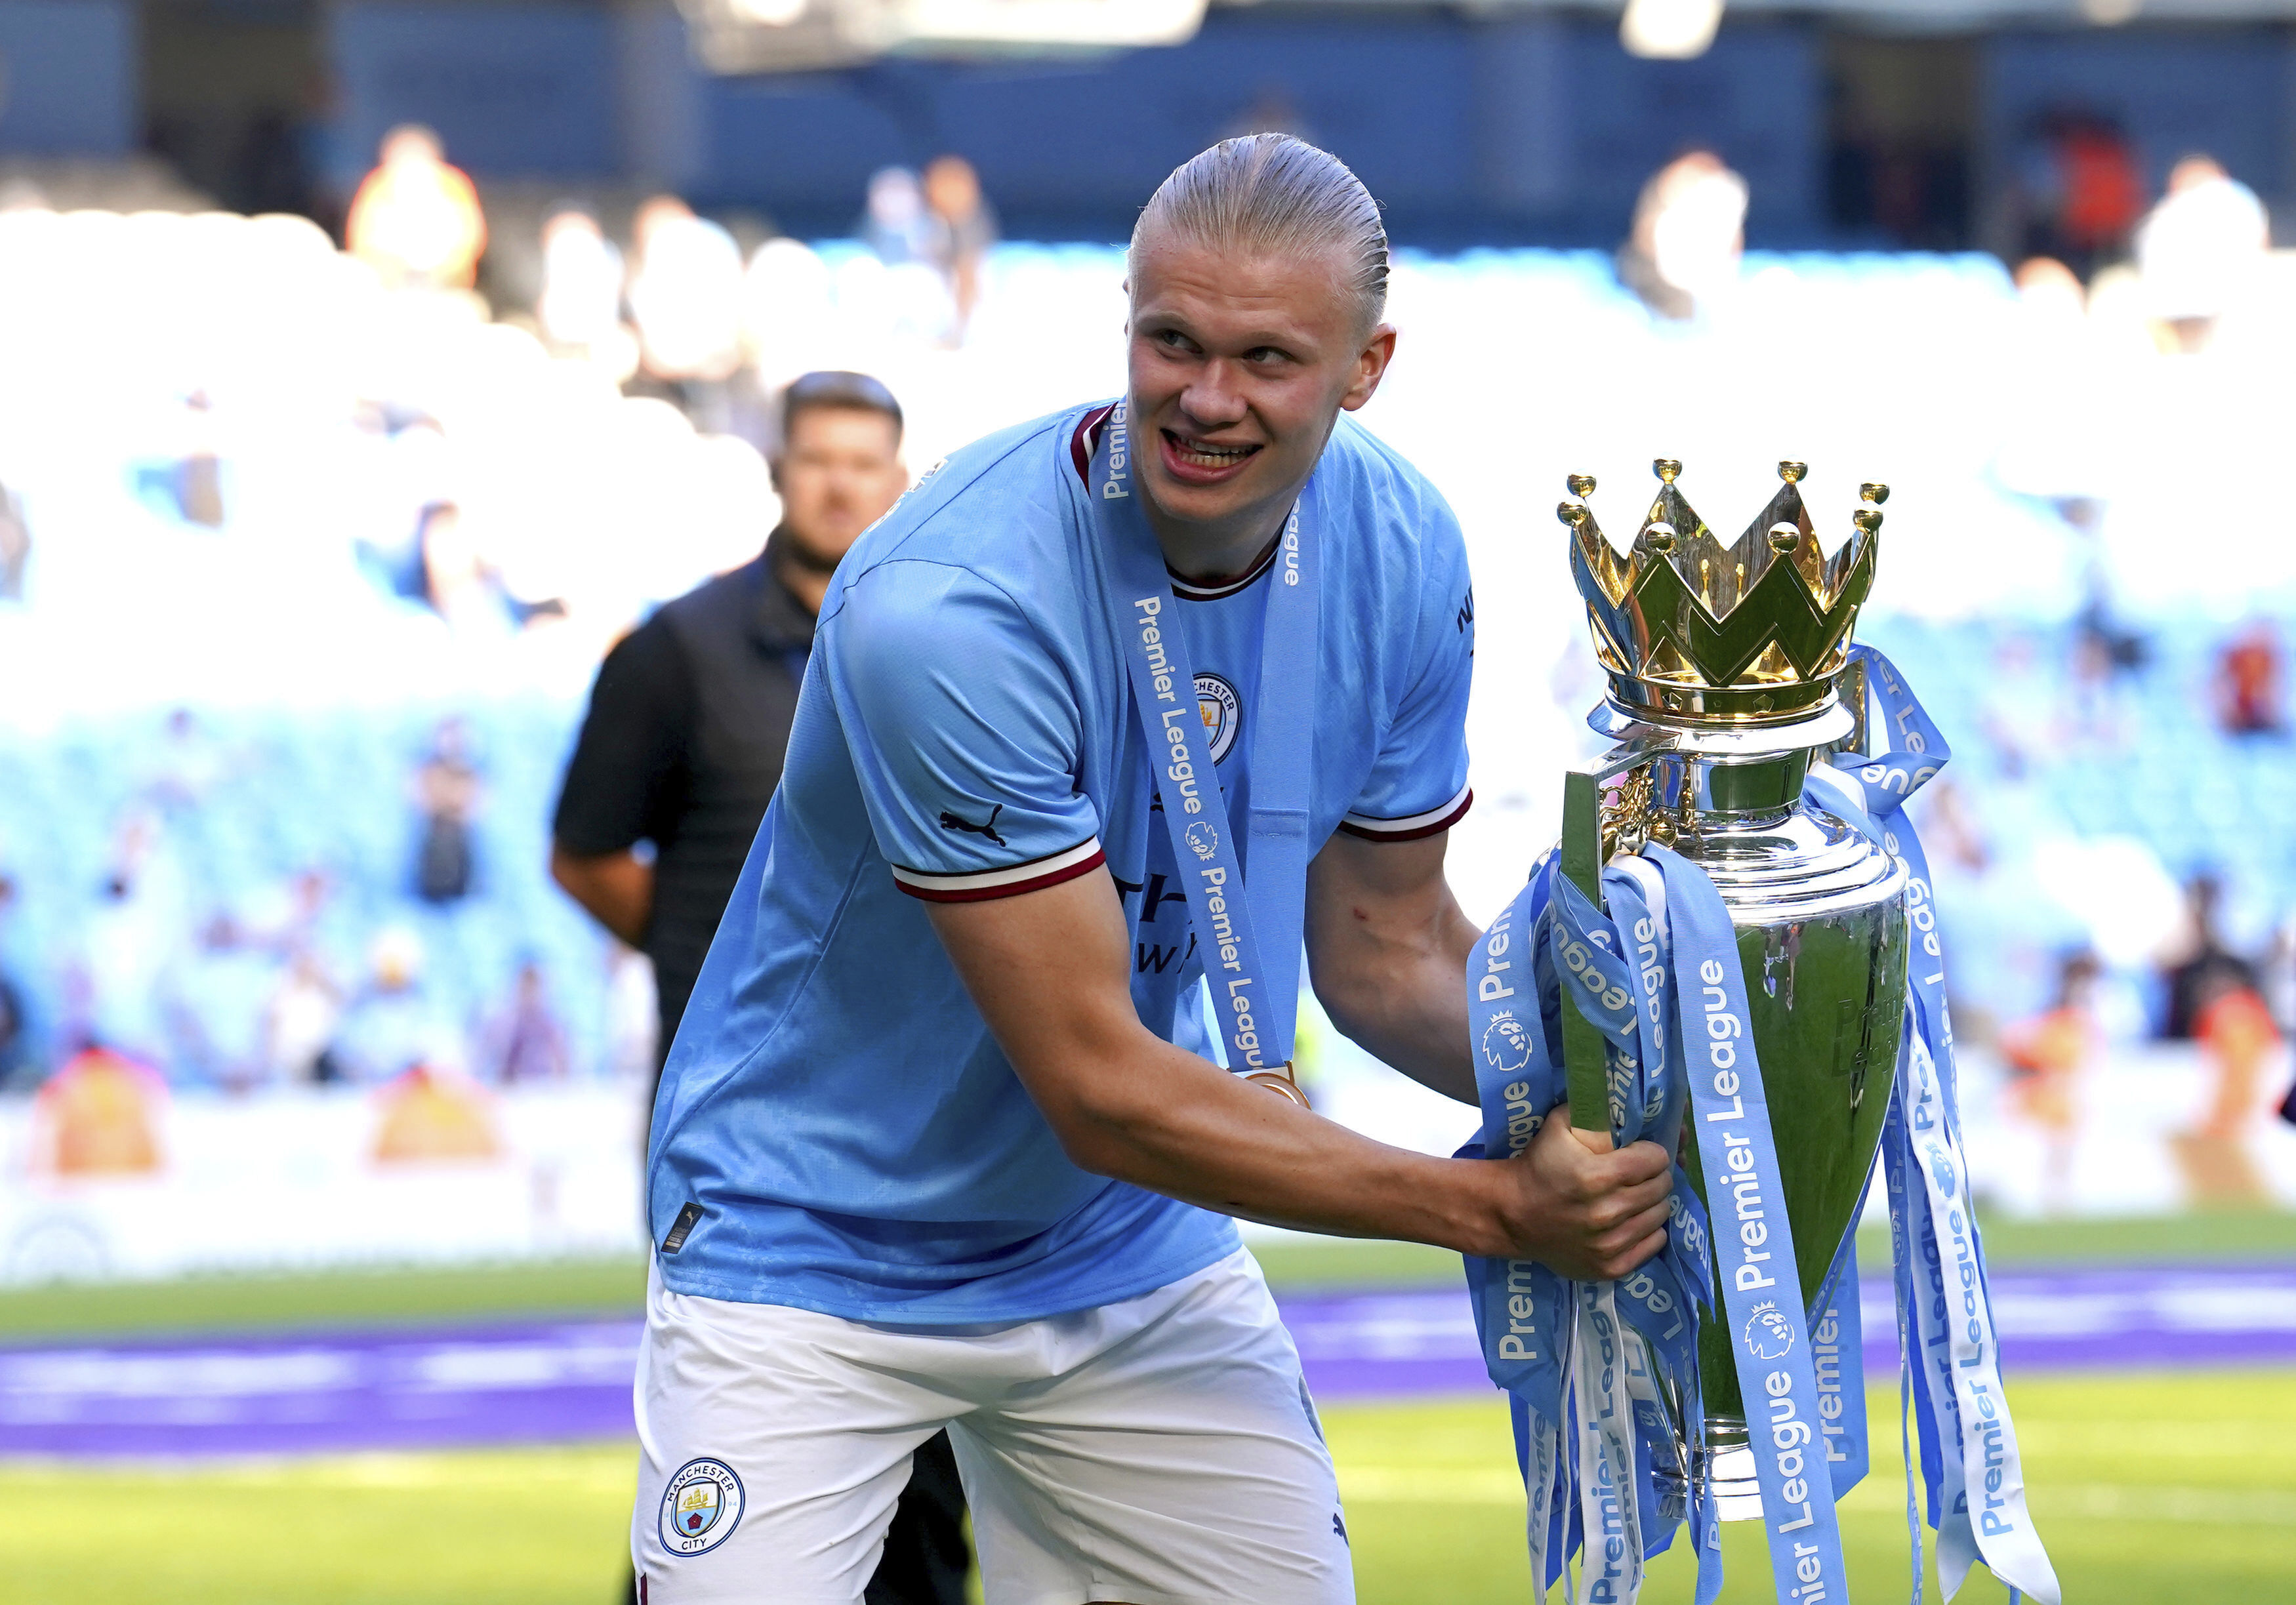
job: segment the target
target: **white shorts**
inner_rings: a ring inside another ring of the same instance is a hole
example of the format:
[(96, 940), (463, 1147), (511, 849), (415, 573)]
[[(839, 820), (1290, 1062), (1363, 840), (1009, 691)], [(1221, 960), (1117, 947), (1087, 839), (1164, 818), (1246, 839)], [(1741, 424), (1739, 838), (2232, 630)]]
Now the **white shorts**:
[(687, 1297), (666, 1290), (654, 1274), (635, 1395), (641, 1459), (632, 1553), (650, 1605), (855, 1605), (873, 1572), (914, 1448), (947, 1426), (969, 1500), (988, 1605), (1350, 1605), (1354, 1585), (1333, 1469), (1291, 1342), (1255, 1263), (1243, 1252), (1145, 1297), (1074, 1314), (1002, 1326), (920, 1330), (872, 1325), (794, 1308)]

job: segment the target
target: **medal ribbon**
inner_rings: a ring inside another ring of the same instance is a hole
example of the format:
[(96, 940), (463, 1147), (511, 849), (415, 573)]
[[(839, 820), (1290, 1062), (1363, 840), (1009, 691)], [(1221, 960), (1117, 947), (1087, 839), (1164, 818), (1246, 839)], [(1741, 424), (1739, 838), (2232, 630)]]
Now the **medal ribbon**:
[(1249, 884), (1200, 713), (1193, 671), (1160, 546), (1145, 518), (1131, 466), (1128, 400), (1118, 402), (1102, 430), (1086, 487), (1106, 574), (1104, 592), (1130, 677), (1132, 699), (1163, 806), (1162, 813), (1232, 1072), (1281, 1071), (1290, 1060), (1296, 1021), (1308, 831), (1308, 809), (1319, 603), (1318, 565), (1303, 536), (1296, 506), (1285, 523), (1275, 570), (1269, 575), (1253, 736)]

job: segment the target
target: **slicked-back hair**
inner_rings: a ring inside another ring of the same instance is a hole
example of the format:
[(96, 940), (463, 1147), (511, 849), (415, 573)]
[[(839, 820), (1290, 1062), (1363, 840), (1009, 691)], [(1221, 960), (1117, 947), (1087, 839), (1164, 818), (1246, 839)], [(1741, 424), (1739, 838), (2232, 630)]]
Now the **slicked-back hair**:
[(1145, 205), (1133, 232), (1127, 266), (1135, 274), (1145, 242), (1165, 233), (1225, 252), (1279, 258), (1330, 251), (1341, 257), (1344, 281), (1361, 300), (1361, 325), (1366, 332), (1378, 323), (1384, 312), (1389, 266), (1388, 242), (1377, 203), (1352, 171), (1336, 157), (1290, 135), (1259, 133), (1225, 140), (1197, 155), (1168, 176)]

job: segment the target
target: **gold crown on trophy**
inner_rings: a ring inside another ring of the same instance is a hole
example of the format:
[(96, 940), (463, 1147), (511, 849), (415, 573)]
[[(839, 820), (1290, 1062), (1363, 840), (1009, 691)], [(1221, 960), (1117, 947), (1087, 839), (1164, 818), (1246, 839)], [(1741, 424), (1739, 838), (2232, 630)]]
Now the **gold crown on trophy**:
[(1571, 569), (1589, 611), (1598, 657), (1611, 677), (1611, 700), (1629, 714), (1704, 724), (1762, 725), (1792, 721), (1818, 708), (1833, 692), (1834, 678), (1845, 666), (1857, 612), (1871, 588), (1886, 485), (1865, 483), (1850, 536), (1830, 558), (1824, 556), (1797, 487), (1808, 465), (1780, 462), (1781, 489), (1733, 545), (1719, 543), (1677, 488), (1681, 463), (1662, 458), (1652, 464), (1660, 487), (1628, 553), (1621, 556), (1600, 529), (1586, 501), (1596, 487), (1592, 476), (1572, 474), (1556, 515), (1574, 532)]

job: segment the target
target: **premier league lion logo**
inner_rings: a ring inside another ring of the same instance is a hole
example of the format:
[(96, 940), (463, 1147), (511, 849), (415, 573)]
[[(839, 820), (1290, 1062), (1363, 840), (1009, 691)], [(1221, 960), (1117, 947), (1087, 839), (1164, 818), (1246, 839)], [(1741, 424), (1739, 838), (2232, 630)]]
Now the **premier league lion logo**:
[(1510, 1011), (1500, 1011), (1487, 1028), (1482, 1038), (1481, 1050), (1485, 1062), (1499, 1074), (1511, 1075), (1524, 1069), (1530, 1061), (1532, 1046), (1529, 1033), (1522, 1022)]
[(1942, 1147), (1933, 1143), (1928, 1150), (1931, 1173), (1939, 1194), (1949, 1200), (1954, 1197), (1957, 1190), (1956, 1172), (1950, 1158)]
[(1749, 1353), (1760, 1360), (1776, 1360), (1784, 1357), (1792, 1349), (1794, 1332), (1791, 1322), (1775, 1302), (1766, 1300), (1754, 1306), (1744, 1331), (1744, 1344)]
[(1215, 856), (1218, 843), (1218, 831), (1209, 821), (1198, 820), (1188, 825), (1184, 836), (1190, 848), (1202, 860), (1209, 861)]

